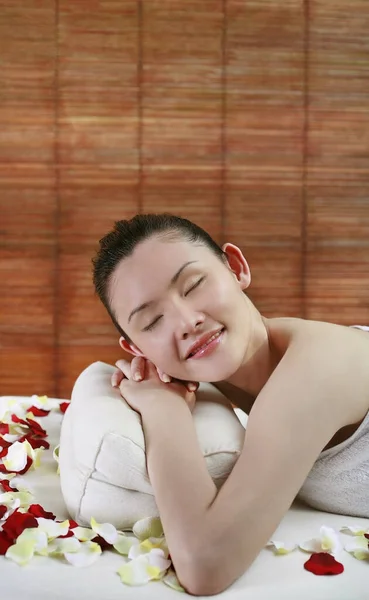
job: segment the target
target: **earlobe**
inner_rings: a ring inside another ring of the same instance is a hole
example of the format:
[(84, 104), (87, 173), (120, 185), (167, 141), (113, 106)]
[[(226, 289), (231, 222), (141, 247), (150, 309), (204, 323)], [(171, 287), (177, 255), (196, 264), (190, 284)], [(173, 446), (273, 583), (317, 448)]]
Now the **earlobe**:
[(119, 339), (119, 344), (122, 349), (127, 352), (133, 355), (134, 356), (144, 356), (144, 355), (135, 345), (128, 343), (122, 335)]

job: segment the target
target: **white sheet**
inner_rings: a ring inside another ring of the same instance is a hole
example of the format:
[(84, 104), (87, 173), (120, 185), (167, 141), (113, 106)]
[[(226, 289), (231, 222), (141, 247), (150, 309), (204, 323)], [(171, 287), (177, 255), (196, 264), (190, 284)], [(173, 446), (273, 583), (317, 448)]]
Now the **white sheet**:
[[(154, 598), (173, 600), (183, 597), (160, 582), (154, 582), (144, 586), (131, 588), (123, 585), (116, 571), (123, 562), (123, 558), (113, 552), (104, 552), (101, 558), (90, 567), (78, 569), (60, 560), (44, 557), (35, 557), (27, 567), (20, 567), (5, 558), (0, 556), (0, 598), (6, 600), (76, 600), (82, 598), (88, 600), (118, 600), (125, 599), (150, 600)], [(218, 596), (225, 600), (275, 600), (367, 600), (369, 596), (369, 561), (358, 561), (343, 550), (340, 558), (345, 568), (343, 575), (319, 577), (304, 570), (303, 565), (309, 556), (299, 550), (287, 556), (275, 556), (271, 551), (264, 549), (249, 570), (227, 590)], [(34, 493), (37, 503), (52, 511), (60, 518), (68, 517), (60, 491), (55, 462), (52, 457), (52, 450), (58, 443), (62, 415), (58, 413), (51, 414), (38, 420), (48, 432), (51, 449), (43, 455), (41, 468), (26, 474), (23, 478), (24, 485)], [(321, 525), (328, 525), (338, 530), (344, 525), (358, 525), (369, 527), (369, 520), (353, 518), (319, 512), (296, 504), (290, 510), (274, 535), (272, 539), (301, 542), (315, 536)], [(349, 540), (348, 536), (341, 534), (343, 542)]]

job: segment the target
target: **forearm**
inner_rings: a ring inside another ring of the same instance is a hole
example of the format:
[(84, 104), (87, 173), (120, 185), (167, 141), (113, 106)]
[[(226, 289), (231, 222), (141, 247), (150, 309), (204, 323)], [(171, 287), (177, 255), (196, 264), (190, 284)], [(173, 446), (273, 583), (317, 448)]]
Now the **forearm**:
[[(162, 407), (156, 403), (142, 415), (145, 438), (148, 470), (169, 548), (174, 562), (188, 559), (190, 553), (196, 555), (195, 545), (199, 539), (208, 509), (217, 495), (217, 489), (208, 472), (197, 437), (192, 415), (184, 401), (174, 399), (165, 402)], [(165, 412), (165, 422), (162, 420)]]

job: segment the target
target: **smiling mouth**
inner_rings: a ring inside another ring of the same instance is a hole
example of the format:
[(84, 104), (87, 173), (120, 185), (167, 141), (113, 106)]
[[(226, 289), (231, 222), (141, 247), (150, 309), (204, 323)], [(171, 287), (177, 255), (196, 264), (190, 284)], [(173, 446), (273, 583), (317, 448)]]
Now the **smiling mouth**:
[(202, 354), (207, 347), (215, 340), (221, 336), (225, 329), (224, 326), (222, 329), (217, 332), (206, 341), (203, 345), (198, 347), (186, 357), (189, 359), (197, 355), (198, 355)]

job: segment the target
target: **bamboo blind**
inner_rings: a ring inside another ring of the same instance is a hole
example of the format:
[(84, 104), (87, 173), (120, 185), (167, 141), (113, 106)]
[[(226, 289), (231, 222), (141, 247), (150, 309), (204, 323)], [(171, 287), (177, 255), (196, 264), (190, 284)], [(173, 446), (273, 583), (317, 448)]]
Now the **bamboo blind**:
[(0, 394), (44, 394), (67, 397), (80, 370), (95, 360), (114, 362), (120, 355), (114, 328), (94, 295), (91, 280), (91, 259), (100, 237), (110, 230), (115, 219), (132, 217), (136, 212), (169, 211), (190, 218), (208, 230), (221, 243), (228, 240), (240, 246), (250, 263), (254, 280), (249, 294), (263, 314), (299, 316), (348, 324), (369, 322), (369, 2), (365, 0), (95, 0), (0, 0)]

